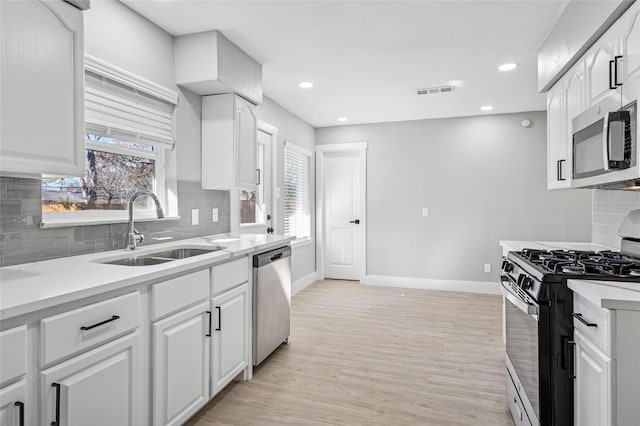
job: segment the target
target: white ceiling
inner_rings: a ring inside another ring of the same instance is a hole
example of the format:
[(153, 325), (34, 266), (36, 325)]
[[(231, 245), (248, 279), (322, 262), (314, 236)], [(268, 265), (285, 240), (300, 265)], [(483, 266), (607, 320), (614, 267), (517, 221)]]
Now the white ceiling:
[[(487, 114), (479, 109), (482, 105), (494, 105), (493, 114), (545, 109), (545, 96), (537, 93), (537, 50), (566, 5), (565, 1), (289, 1), (140, 0), (121, 0), (127, 5), (174, 35), (217, 29), (233, 42), (263, 65), (264, 94), (316, 127), (338, 125), (337, 116), (349, 117), (348, 124), (478, 115)], [(456, 80), (459, 85), (453, 93), (416, 96), (414, 89), (443, 85)], [(507, 73), (498, 71), (497, 67), (506, 61), (521, 64), (516, 70)], [(312, 81), (316, 87), (304, 90), (297, 86), (300, 81)]]

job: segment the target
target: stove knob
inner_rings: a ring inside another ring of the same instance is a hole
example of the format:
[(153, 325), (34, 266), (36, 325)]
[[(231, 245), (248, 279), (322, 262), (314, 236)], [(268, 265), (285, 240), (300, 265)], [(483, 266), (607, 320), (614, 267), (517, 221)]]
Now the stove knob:
[(519, 287), (523, 287), (523, 282), (526, 277), (522, 273), (518, 275), (517, 283)]
[(526, 290), (529, 290), (533, 288), (533, 279), (528, 277), (525, 277), (523, 280), (522, 284), (522, 288)]
[(507, 261), (505, 261), (505, 264), (503, 268), (505, 272), (512, 272), (513, 270), (513, 264)]

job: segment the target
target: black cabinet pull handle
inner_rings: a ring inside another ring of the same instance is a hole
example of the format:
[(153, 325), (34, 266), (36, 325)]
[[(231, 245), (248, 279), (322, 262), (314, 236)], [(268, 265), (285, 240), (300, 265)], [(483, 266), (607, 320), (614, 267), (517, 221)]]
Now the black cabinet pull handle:
[(206, 337), (210, 337), (211, 336), (212, 324), (212, 312), (210, 311), (206, 311), (207, 315), (208, 313), (209, 323), (209, 330), (207, 334), (205, 334)]
[(358, 219), (354, 219), (356, 220), (349, 221), (349, 223), (358, 224), (360, 223), (360, 220)]
[(60, 389), (61, 385), (58, 383), (52, 383), (52, 388), (53, 386), (56, 390), (55, 411), (55, 419), (52, 423), (51, 421), (51, 426), (59, 426), (60, 424)]
[(623, 56), (615, 56), (614, 59), (614, 84), (617, 88), (617, 86), (622, 86), (622, 82), (619, 82), (618, 79), (618, 60), (623, 58)]
[(597, 325), (596, 323), (592, 323), (584, 319), (583, 315), (580, 313), (572, 313), (572, 316), (584, 324), (588, 327), (597, 327)]
[(614, 78), (613, 80), (612, 75), (614, 72), (615, 66), (615, 62), (616, 61), (613, 60), (609, 61), (609, 83), (610, 89), (611, 89), (615, 90), (616, 88)]
[(86, 331), (100, 326), (116, 320), (120, 319), (120, 316), (114, 314), (111, 318), (89, 326), (83, 326), (80, 328), (82, 331)]
[(13, 404), (19, 408), (19, 426), (24, 426), (24, 403), (22, 402), (15, 402), (15, 404)]
[(217, 312), (218, 316), (218, 327), (214, 330), (218, 331), (221, 331), (221, 309), (220, 307), (216, 307)]
[(567, 179), (563, 177), (564, 173), (563, 172), (563, 163), (567, 161), (564, 159), (560, 160), (558, 160), (558, 181), (564, 181)]

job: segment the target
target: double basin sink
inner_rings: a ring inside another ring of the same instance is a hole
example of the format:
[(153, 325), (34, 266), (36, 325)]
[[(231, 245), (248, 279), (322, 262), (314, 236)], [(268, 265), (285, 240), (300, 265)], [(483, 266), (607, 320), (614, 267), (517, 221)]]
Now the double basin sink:
[(178, 248), (153, 252), (149, 252), (138, 255), (132, 252), (131, 256), (108, 261), (99, 262), (105, 264), (127, 266), (147, 266), (160, 264), (176, 260), (185, 259), (218, 251), (225, 249), (225, 247), (217, 246), (213, 246), (208, 248)]

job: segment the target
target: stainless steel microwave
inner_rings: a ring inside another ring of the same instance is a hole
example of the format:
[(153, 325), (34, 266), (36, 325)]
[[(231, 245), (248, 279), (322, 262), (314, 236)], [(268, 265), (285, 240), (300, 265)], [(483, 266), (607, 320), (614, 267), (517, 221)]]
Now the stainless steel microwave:
[[(624, 98), (618, 90), (613, 95), (594, 105), (572, 120), (573, 136), (573, 160), (572, 187), (617, 188), (634, 187), (640, 185), (640, 171), (637, 139), (638, 135), (637, 117), (638, 113), (637, 98), (621, 106)], [(629, 90), (633, 88), (633, 84), (624, 87)]]

